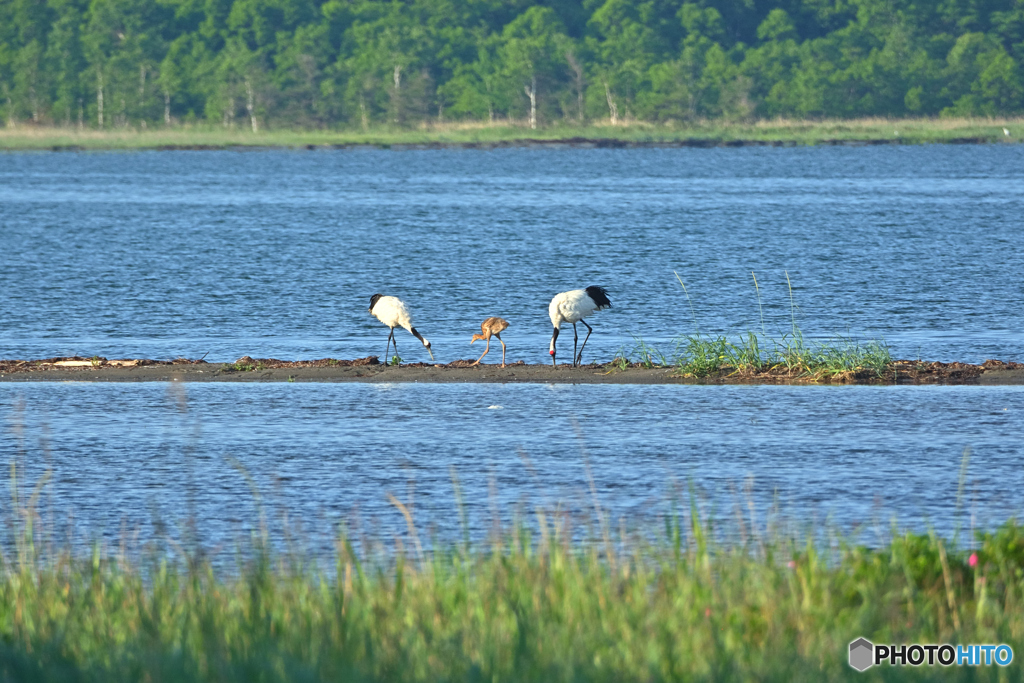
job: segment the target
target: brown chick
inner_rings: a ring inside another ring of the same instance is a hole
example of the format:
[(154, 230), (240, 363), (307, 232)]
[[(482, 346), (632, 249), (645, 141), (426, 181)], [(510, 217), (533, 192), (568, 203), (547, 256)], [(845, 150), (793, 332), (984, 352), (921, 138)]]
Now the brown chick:
[(482, 334), (474, 334), (471, 340), (471, 344), (478, 340), (486, 340), (487, 346), (484, 352), (474, 365), (478, 364), (489, 351), (489, 344), (491, 336), (496, 337), (502, 345), (503, 351), (502, 362), (501, 367), (505, 367), (505, 357), (506, 347), (500, 336), (500, 332), (508, 328), (509, 324), (507, 321), (499, 317), (488, 317), (481, 325)]

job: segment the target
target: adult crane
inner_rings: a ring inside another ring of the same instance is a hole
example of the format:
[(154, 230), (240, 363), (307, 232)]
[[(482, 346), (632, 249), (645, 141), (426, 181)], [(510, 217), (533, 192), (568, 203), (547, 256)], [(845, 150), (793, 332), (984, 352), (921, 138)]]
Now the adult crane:
[(426, 349), (432, 360), (434, 359), (430, 342), (421, 335), (413, 325), (411, 314), (404, 302), (397, 297), (387, 296), (377, 293), (371, 297), (369, 312), (381, 322), (390, 328), (390, 332), (384, 358), (387, 365), (387, 354), (392, 342), (395, 342), (395, 353), (397, 357), (397, 342), (394, 337), (394, 328), (399, 327), (404, 328), (420, 341)]
[[(612, 307), (605, 288), (598, 286), (591, 286), (584, 289), (574, 290), (557, 294), (551, 301), (549, 305), (549, 315), (554, 329), (549, 352), (551, 356), (553, 365), (556, 365), (556, 343), (562, 323), (572, 323), (574, 330), (574, 349), (573, 366), (579, 366), (585, 345), (592, 331), (592, 327), (583, 319), (596, 311)], [(581, 322), (588, 328), (588, 333), (577, 356), (577, 348), (578, 336), (576, 322)]]

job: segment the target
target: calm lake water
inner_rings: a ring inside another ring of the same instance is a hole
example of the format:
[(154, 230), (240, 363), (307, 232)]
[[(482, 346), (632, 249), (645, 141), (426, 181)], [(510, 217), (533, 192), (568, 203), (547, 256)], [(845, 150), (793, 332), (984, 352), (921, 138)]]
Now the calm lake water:
[[(544, 362), (550, 330), (546, 305), (556, 292), (598, 283), (608, 288), (614, 308), (595, 317), (587, 357), (601, 361), (632, 347), (636, 335), (670, 350), (672, 338), (695, 331), (690, 309), (672, 270), (687, 284), (701, 332), (737, 334), (761, 327), (752, 271), (758, 276), (769, 336), (791, 329), (791, 310), (785, 272), (792, 278), (797, 323), (807, 335), (884, 338), (897, 356), (949, 361), (1024, 360), (1024, 249), (1024, 145), (855, 148), (731, 149), (165, 152), (0, 154), (0, 349), (6, 358), (69, 355), (196, 357), (228, 362), (240, 357), (358, 357), (383, 354), (387, 331), (367, 313), (370, 295), (378, 291), (404, 297), (441, 362), (472, 356), (469, 339), (485, 317), (498, 314), (512, 323), (505, 336), (512, 359)], [(403, 331), (398, 347), (411, 360), (426, 360), (423, 349)]]
[[(553, 293), (596, 283), (608, 288), (614, 308), (594, 316), (587, 358), (606, 361), (641, 338), (671, 352), (674, 337), (695, 331), (689, 304), (672, 271), (685, 279), (701, 333), (737, 334), (762, 327), (751, 271), (757, 273), (768, 335), (782, 335), (793, 323), (785, 272), (792, 278), (796, 322), (806, 335), (885, 339), (896, 356), (951, 361), (1024, 360), (1024, 250), (1024, 145), (865, 148), (425, 151), (289, 151), (0, 154), (0, 357), (93, 356), (209, 359), (356, 357), (382, 354), (387, 331), (365, 311), (375, 291), (404, 297), (441, 362), (472, 356), (469, 337), (487, 315), (506, 317), (510, 359), (544, 363), (550, 330), (545, 308)], [(28, 489), (48, 465), (55, 474), (43, 500), (61, 520), (71, 510), (78, 533), (116, 539), (124, 523), (150, 538), (163, 522), (178, 530), (193, 513), (204, 536), (227, 546), (257, 518), (254, 493), (236, 464), (249, 474), (268, 508), (285, 509), (311, 533), (327, 533), (338, 519), (391, 532), (405, 526), (385, 494), (413, 502), (417, 523), (442, 535), (460, 534), (451, 482), (452, 467), (462, 483), (473, 533), (484, 534), (492, 518), (541, 505), (585, 512), (592, 505), (585, 465), (588, 461), (600, 502), (614, 518), (656, 522), (692, 483), (704, 505), (725, 519), (748, 495), (763, 522), (773, 505), (795, 520), (888, 526), (890, 516), (914, 528), (990, 527), (1019, 512), (1023, 479), (1024, 390), (1012, 387), (816, 387), (281, 385), (90, 385), (56, 383), (0, 385), (0, 455), (19, 459)], [(965, 447), (971, 452), (959, 519), (956, 514), (958, 472)], [(422, 348), (402, 331), (398, 344), (407, 361), (425, 360)]]
[[(877, 527), (886, 533), (894, 516), (901, 526), (952, 533), (958, 518), (964, 529), (995, 526), (1021, 511), (1024, 387), (870, 387), (325, 384), (96, 384), (70, 383), (0, 384), (0, 412), (8, 417), (0, 441), (2, 453), (16, 456), (24, 475), (23, 498), (48, 466), (53, 469), (52, 489), (41, 499), (62, 522), (70, 509), (83, 540), (103, 534), (114, 544), (124, 523), (150, 538), (159, 520), (178, 533), (192, 514), (210, 545), (230, 548), (258, 519), (253, 490), (238, 465), (251, 477), (277, 528), (282, 510), (310, 536), (324, 542), (340, 519), (367, 531), (404, 532), (405, 522), (385, 494), (412, 504), (418, 527), (449, 539), (461, 537), (451, 472), (460, 480), (472, 533), (479, 538), (489, 529), (495, 512), (507, 522), (517, 510), (530, 517), (537, 506), (589, 515), (593, 501), (586, 470), (588, 463), (600, 504), (614, 522), (623, 516), (631, 527), (656, 527), (674, 499), (688, 506), (691, 483), (705, 509), (730, 525), (737, 503), (746, 515), (752, 502), (763, 525), (772, 506), (802, 526), (834, 524), (846, 533), (863, 524), (865, 542), (876, 541)], [(970, 450), (960, 517), (956, 517), (958, 483), (965, 447)]]

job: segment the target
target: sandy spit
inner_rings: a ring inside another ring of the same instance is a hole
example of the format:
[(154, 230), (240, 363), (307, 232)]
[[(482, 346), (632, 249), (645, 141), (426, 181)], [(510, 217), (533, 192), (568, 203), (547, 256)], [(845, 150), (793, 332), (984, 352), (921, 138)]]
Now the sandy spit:
[(185, 381), (192, 382), (363, 382), (637, 384), (935, 384), (958, 385), (1024, 385), (1024, 365), (989, 360), (984, 365), (928, 363), (895, 362), (896, 372), (887, 372), (885, 377), (863, 372), (834, 377), (816, 377), (781, 373), (741, 374), (726, 372), (706, 378), (679, 377), (675, 368), (620, 367), (609, 365), (590, 365), (574, 368), (567, 365), (526, 364), (521, 361), (503, 368), (498, 364), (471, 365), (471, 361), (457, 361), (443, 366), (421, 363), (392, 367), (382, 366), (375, 357), (353, 360), (282, 361), (273, 359), (255, 359), (245, 356), (232, 364), (210, 363), (180, 359), (172, 362), (134, 359), (122, 360), (67, 358), (36, 361), (0, 361), (0, 382), (78, 381), (107, 382)]

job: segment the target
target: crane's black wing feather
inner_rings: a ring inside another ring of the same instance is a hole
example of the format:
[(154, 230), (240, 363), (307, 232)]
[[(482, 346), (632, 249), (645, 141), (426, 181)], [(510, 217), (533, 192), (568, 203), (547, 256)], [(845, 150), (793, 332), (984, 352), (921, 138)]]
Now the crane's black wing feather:
[(607, 291), (603, 287), (597, 286), (590, 286), (585, 289), (587, 294), (595, 303), (597, 307), (597, 310), (599, 310), (611, 307), (611, 303), (608, 297)]

